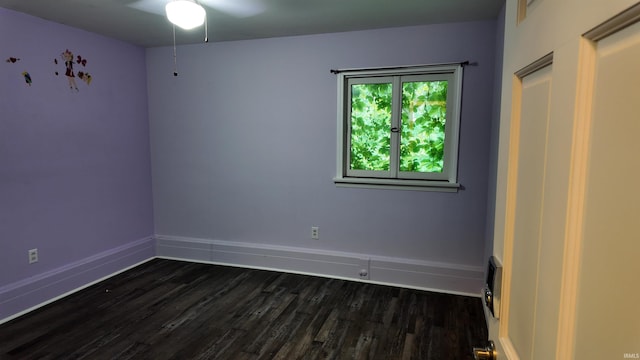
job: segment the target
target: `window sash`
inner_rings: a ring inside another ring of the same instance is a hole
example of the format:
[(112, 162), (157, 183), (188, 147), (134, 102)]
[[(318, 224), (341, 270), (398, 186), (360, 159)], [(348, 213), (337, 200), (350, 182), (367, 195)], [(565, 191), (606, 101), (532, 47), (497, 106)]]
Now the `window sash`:
[[(402, 83), (420, 81), (422, 82), (447, 81), (447, 108), (445, 124), (445, 132), (443, 158), (443, 168), (441, 172), (421, 172), (401, 171), (398, 167), (398, 173), (397, 178), (410, 179), (449, 180), (451, 167), (455, 166), (455, 162), (454, 153), (457, 158), (457, 127), (454, 123), (456, 107), (452, 100), (454, 99), (458, 90), (455, 83), (454, 73), (443, 73), (439, 74), (435, 74), (408, 76), (401, 77), (400, 93), (402, 93)], [(400, 106), (399, 113), (403, 110)], [(452, 140), (455, 135), (456, 141)], [(455, 148), (452, 146), (455, 142)], [(400, 130), (402, 125), (400, 124)]]
[[(347, 176), (360, 177), (385, 178), (396, 178), (397, 172), (398, 142), (398, 138), (395, 133), (391, 133), (391, 129), (398, 126), (398, 115), (395, 109), (399, 100), (395, 90), (397, 86), (398, 81), (397, 77), (376, 77), (374, 78), (360, 78), (348, 79), (347, 84), (347, 104), (346, 120), (347, 126), (346, 147), (347, 149), (345, 162), (346, 172)], [(391, 101), (391, 108), (388, 131), (389, 139), (389, 170), (363, 170), (351, 168), (352, 160), (351, 156), (353, 144), (352, 143), (353, 135), (352, 131), (353, 127), (352, 122), (352, 90), (354, 85), (369, 85), (372, 84), (390, 84), (392, 88)]]

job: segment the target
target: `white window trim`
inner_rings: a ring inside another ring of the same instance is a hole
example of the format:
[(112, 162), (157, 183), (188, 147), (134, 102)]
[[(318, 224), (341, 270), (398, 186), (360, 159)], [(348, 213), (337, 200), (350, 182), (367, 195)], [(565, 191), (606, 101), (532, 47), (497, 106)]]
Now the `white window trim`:
[[(456, 192), (461, 186), (457, 181), (460, 119), (462, 92), (463, 64), (444, 64), (442, 65), (429, 65), (394, 68), (368, 69), (356, 69), (337, 72), (338, 81), (337, 90), (337, 163), (336, 176), (334, 180), (337, 187), (354, 187), (427, 191)], [(380, 76), (400, 76), (430, 74), (444, 74), (452, 74), (453, 80), (452, 84), (455, 88), (451, 99), (447, 99), (448, 103), (454, 105), (447, 108), (448, 115), (445, 139), (445, 168), (448, 172), (439, 180), (428, 180), (347, 176), (347, 156), (349, 152), (347, 145), (348, 129), (349, 121), (347, 117), (349, 104), (345, 102), (346, 86), (349, 78)]]

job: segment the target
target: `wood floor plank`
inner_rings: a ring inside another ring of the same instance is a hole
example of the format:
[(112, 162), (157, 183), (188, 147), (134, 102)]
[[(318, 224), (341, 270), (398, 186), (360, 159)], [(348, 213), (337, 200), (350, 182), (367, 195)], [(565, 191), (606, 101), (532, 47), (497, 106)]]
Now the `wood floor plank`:
[(110, 278), (0, 326), (0, 359), (137, 359), (305, 359), (437, 359), (472, 360), (471, 348), (485, 343), (487, 335), (480, 299), (386, 286), (294, 274), (159, 259), (155, 259)]

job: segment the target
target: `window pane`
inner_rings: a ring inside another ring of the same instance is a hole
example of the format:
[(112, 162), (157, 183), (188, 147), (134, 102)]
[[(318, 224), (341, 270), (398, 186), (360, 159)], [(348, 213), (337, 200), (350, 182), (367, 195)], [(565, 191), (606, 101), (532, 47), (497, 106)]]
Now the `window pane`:
[(447, 102), (447, 81), (425, 81), (423, 82), (405, 82), (402, 86), (402, 125), (400, 151), (400, 171), (413, 172), (443, 172), (443, 163)]
[(350, 169), (355, 170), (388, 171), (390, 167), (391, 119), (392, 95), (392, 84), (387, 82), (382, 84), (357, 84), (351, 85), (351, 110)]

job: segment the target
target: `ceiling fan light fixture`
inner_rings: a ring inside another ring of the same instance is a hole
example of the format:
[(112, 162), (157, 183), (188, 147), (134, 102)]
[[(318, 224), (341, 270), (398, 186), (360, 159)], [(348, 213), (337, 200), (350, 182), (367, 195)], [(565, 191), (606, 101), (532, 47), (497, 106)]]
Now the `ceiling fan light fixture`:
[(165, 9), (168, 20), (174, 24), (186, 30), (189, 30), (202, 25), (204, 23), (206, 14), (204, 9), (202, 6), (191, 0), (174, 0), (166, 4)]

